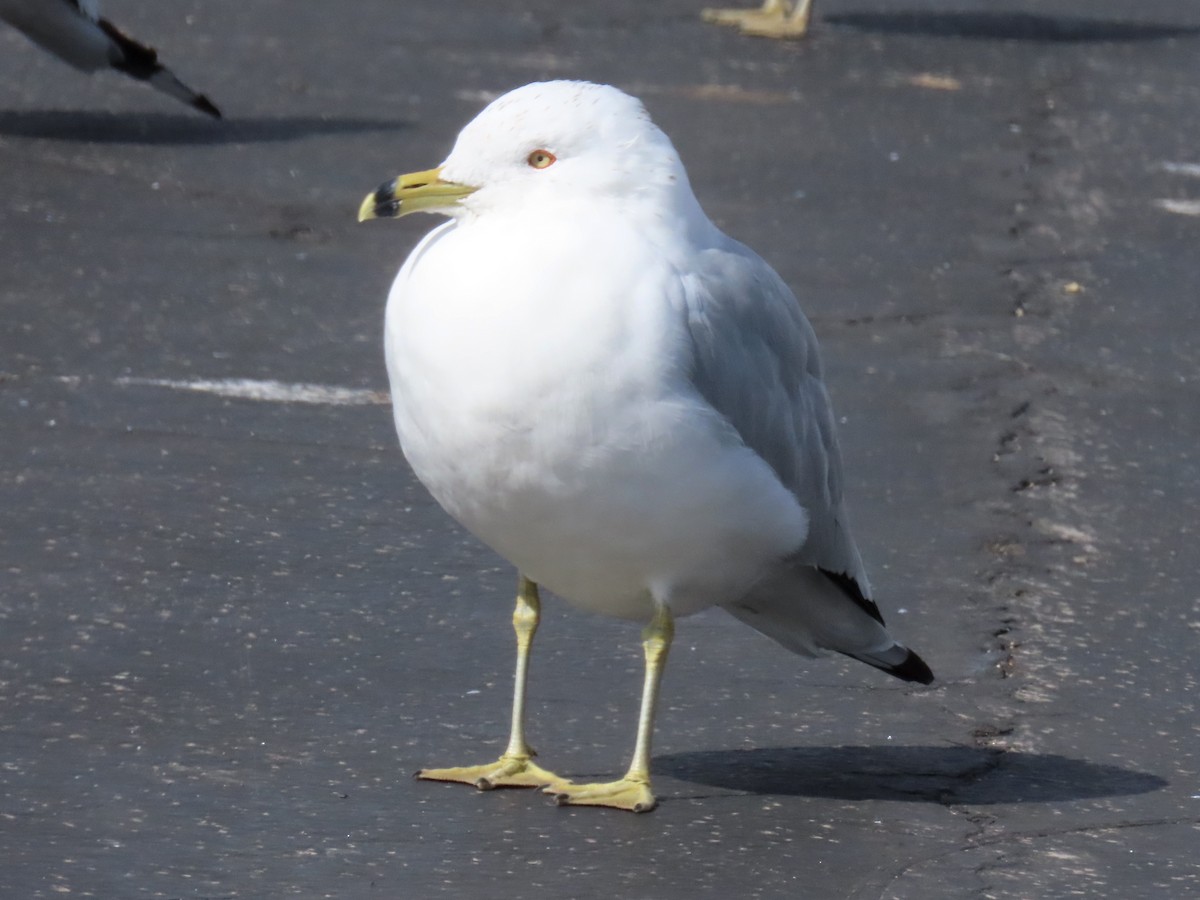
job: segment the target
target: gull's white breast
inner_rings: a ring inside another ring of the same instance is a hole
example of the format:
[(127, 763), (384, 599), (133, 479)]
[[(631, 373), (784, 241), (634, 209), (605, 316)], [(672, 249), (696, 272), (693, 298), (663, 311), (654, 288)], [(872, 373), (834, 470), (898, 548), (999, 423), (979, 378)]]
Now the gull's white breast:
[(690, 383), (691, 350), (679, 276), (689, 256), (686, 246), (657, 242), (618, 216), (592, 210), (586, 222), (559, 223), (531, 213), (488, 216), (444, 225), (421, 242), (398, 275), (387, 303), (386, 348), (397, 430), (405, 454), (418, 477), (449, 513), (528, 576), (585, 609), (632, 618), (646, 617), (654, 596), (682, 615), (739, 597), (770, 563), (796, 550), (806, 538), (807, 515), (765, 462), (745, 447), (731, 426), (699, 396)]

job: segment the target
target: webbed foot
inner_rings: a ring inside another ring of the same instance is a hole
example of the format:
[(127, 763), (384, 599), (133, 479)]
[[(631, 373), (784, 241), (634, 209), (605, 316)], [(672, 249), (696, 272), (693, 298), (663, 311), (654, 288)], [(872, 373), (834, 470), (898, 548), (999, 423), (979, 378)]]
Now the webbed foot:
[(641, 813), (650, 811), (656, 807), (657, 801), (650, 788), (648, 781), (627, 776), (619, 780), (605, 783), (580, 784), (568, 783), (563, 785), (546, 787), (543, 792), (552, 795), (557, 805), (601, 806)]
[(470, 784), (481, 790), (490, 790), (498, 788), (551, 788), (560, 789), (570, 786), (571, 782), (535, 764), (529, 756), (512, 756), (506, 754), (495, 762), (481, 765), (445, 768), (423, 769), (414, 774), (419, 779)]

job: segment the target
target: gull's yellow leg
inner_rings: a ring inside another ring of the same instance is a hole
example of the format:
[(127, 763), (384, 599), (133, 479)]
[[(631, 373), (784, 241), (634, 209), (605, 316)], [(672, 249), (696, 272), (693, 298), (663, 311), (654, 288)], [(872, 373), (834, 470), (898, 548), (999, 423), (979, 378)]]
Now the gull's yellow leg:
[(540, 600), (537, 585), (520, 574), (513, 624), (517, 639), (517, 654), (510, 738), (507, 748), (498, 761), (483, 765), (421, 770), (416, 773), (416, 778), (472, 784), (483, 791), (503, 787), (566, 787), (570, 782), (534, 764), (531, 758), (536, 755), (524, 738), (524, 716), (528, 663), (532, 641), (540, 620)]
[(813, 0), (797, 0), (794, 8), (789, 12), (786, 0), (765, 0), (762, 7), (756, 10), (730, 9), (704, 9), (701, 16), (707, 21), (738, 26), (745, 34), (777, 38), (800, 38), (807, 34), (811, 17)]
[(649, 769), (653, 724), (661, 679), (674, 633), (673, 619), (669, 608), (660, 605), (643, 633), (643, 644), (645, 655), (645, 675), (635, 749), (631, 765), (623, 778), (615, 782), (588, 784), (570, 784), (546, 787), (545, 792), (553, 794), (558, 805), (582, 805), (610, 807), (638, 812), (649, 812), (658, 804), (651, 790)]

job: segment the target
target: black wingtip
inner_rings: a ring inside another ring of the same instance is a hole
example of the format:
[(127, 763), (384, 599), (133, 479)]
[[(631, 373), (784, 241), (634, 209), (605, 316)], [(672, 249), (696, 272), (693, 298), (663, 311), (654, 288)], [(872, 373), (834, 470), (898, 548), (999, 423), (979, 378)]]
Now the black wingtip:
[(927, 685), (934, 681), (934, 675), (932, 671), (922, 658), (912, 650), (908, 650), (907, 655), (901, 663), (885, 670), (890, 674), (905, 681), (916, 682)]
[(836, 585), (843, 594), (881, 625), (885, 625), (882, 615), (876, 604), (864, 595), (857, 581), (847, 573), (835, 572), (819, 567), (820, 572)]
[(222, 114), (216, 106), (203, 95), (197, 95), (191, 104), (196, 109), (214, 118), (219, 119), (223, 118)]
[[(936, 679), (933, 672), (920, 656), (913, 651), (895, 643), (885, 654), (875, 655), (862, 655), (845, 651), (839, 651), (852, 658), (867, 664), (899, 679), (928, 685)], [(893, 664), (887, 661), (883, 656), (891, 656), (899, 651), (904, 651), (905, 655), (901, 661)]]
[[(127, 35), (106, 19), (97, 20), (98, 25), (120, 50), (121, 58), (112, 62), (112, 68), (139, 80), (150, 82), (157, 88), (183, 101), (198, 111), (217, 119), (222, 119), (222, 113), (205, 95), (198, 94), (182, 82), (159, 62), (156, 50), (140, 43)], [(163, 77), (167, 82), (166, 86), (156, 82)]]
[(155, 49), (139, 42), (127, 35), (105, 18), (99, 18), (96, 24), (112, 41), (120, 51), (120, 59), (112, 59), (112, 67), (140, 80), (146, 80), (162, 68)]

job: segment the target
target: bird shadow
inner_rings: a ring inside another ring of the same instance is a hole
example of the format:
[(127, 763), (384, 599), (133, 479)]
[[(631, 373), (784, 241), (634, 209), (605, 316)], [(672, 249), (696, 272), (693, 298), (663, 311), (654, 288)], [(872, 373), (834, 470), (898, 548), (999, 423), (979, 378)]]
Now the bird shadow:
[(964, 747), (910, 746), (844, 746), (684, 752), (655, 757), (655, 770), (684, 781), (756, 794), (802, 796), (858, 801), (877, 800), (978, 805), (1064, 801), (1152, 792), (1168, 785), (1167, 781), (1152, 774), (1055, 755)]
[(187, 114), (157, 113), (124, 113), (100, 111), (30, 110), (0, 111), (0, 134), (4, 136), (106, 144), (182, 145), (214, 145), (288, 141), (311, 136), (349, 134), (373, 131), (392, 131), (410, 127), (408, 122), (365, 119), (330, 118), (315, 116), (295, 116), (210, 120)]
[(1200, 33), (1200, 27), (1180, 25), (1123, 21), (1009, 12), (936, 12), (913, 10), (897, 10), (886, 12), (850, 12), (823, 16), (823, 22), (864, 31), (984, 40), (1010, 40), (1053, 43), (1080, 43), (1125, 42), (1157, 40)]

